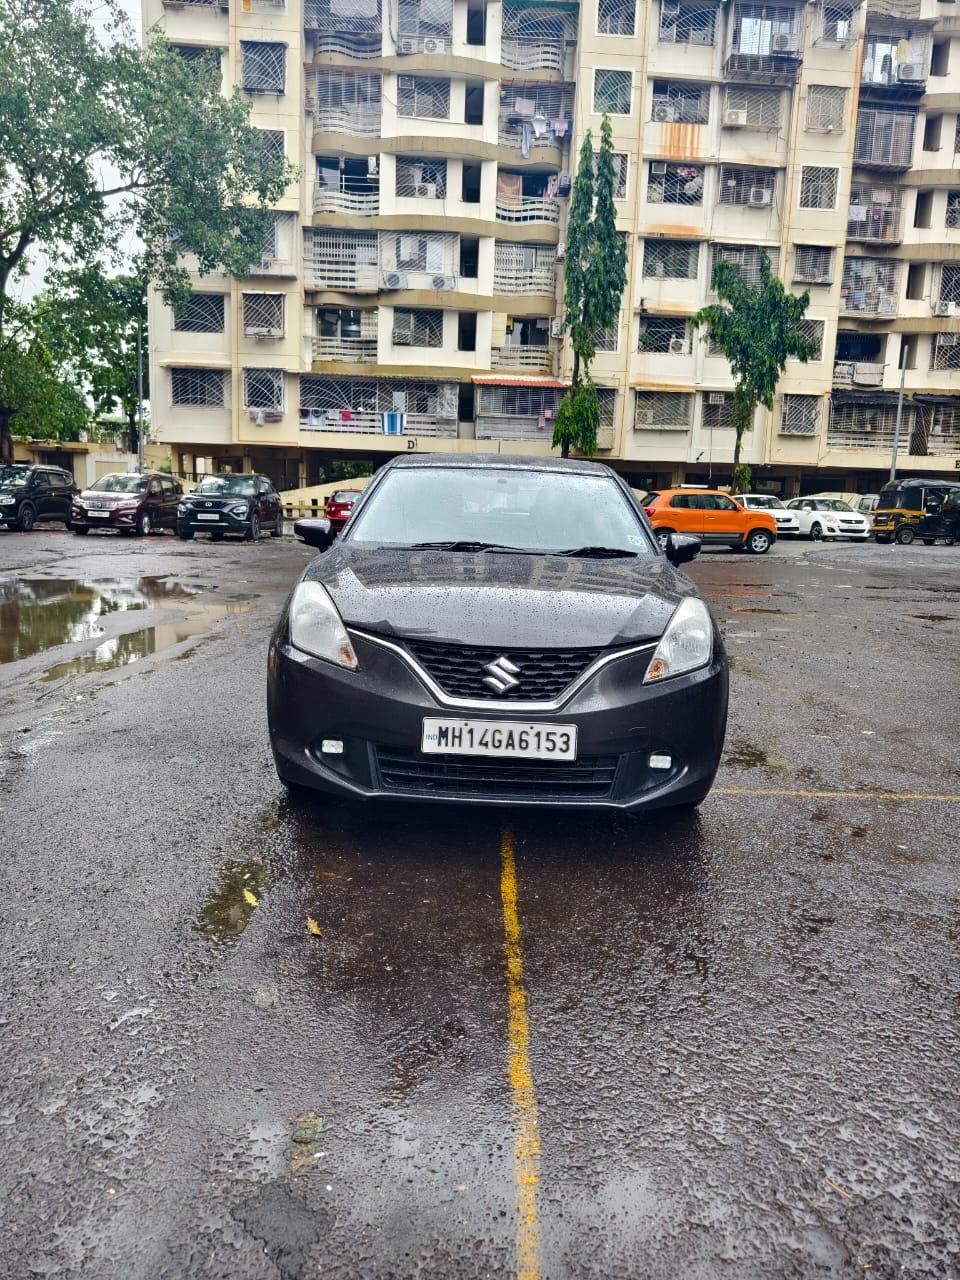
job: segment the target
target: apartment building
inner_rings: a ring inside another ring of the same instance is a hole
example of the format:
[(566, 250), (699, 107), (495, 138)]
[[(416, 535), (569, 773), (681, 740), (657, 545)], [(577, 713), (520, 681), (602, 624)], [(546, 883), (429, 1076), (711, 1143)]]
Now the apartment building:
[(731, 377), (726, 361), (689, 327), (689, 316), (709, 299), (713, 265), (722, 258), (750, 278), (765, 251), (789, 289), (810, 291), (807, 327), (819, 350), (812, 362), (789, 362), (772, 411), (760, 410), (743, 446), (759, 487), (786, 494), (822, 487), (876, 490), (890, 464), (903, 368), (899, 466), (904, 473), (951, 473), (960, 466), (960, 27), (953, 0), (867, 0), (866, 4), (687, 0), (425, 0), (144, 0), (145, 28), (159, 27), (186, 58), (218, 49), (224, 86), (240, 85), (265, 142), (299, 167), (301, 178), (277, 205), (259, 265), (248, 280), (198, 275), (190, 304), (176, 314), (151, 298), (151, 421), (186, 475), (227, 465), (262, 470), (286, 488), (314, 482), (322, 458), (379, 459), (408, 449), (547, 453), (555, 408), (569, 380), (571, 356), (561, 331), (563, 247), (572, 173), (583, 134), (609, 115), (617, 151), (617, 223), (628, 244), (628, 284), (618, 325), (600, 334), (593, 368), (602, 410), (598, 455), (642, 485), (729, 477), (733, 449)]

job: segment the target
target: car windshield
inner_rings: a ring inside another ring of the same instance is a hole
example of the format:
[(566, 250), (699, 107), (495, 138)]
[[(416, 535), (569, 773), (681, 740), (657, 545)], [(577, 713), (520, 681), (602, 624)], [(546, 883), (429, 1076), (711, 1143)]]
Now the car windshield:
[(817, 510), (822, 510), (852, 513), (852, 509), (847, 503), (837, 499), (821, 499), (816, 501), (815, 505)]
[(354, 491), (337, 491), (331, 497), (331, 501), (335, 503), (353, 503), (359, 495)]
[(249, 497), (254, 496), (256, 491), (254, 479), (250, 476), (234, 475), (206, 476), (194, 491), (199, 494), (218, 496), (240, 496)]
[(113, 493), (119, 493), (142, 492), (146, 488), (148, 481), (145, 476), (134, 474), (111, 473), (100, 478), (90, 486), (91, 491)]
[(580, 551), (594, 554), (633, 555), (654, 553), (636, 514), (615, 482), (602, 476), (531, 469), (438, 466), (394, 469), (382, 480), (350, 526), (346, 537), (353, 543), (408, 546), (444, 543), (448, 549), (479, 550), (487, 546), (538, 552)]
[(784, 504), (778, 497), (767, 495), (751, 495), (743, 499), (746, 505), (751, 508), (758, 509), (784, 509)]
[(0, 467), (0, 482), (6, 487), (18, 487), (26, 485), (33, 472), (28, 467), (13, 465)]

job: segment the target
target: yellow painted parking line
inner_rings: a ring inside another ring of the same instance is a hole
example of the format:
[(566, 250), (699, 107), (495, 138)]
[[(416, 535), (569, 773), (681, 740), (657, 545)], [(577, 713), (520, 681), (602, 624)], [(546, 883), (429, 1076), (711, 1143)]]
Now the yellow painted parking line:
[(716, 787), (712, 791), (720, 795), (758, 797), (876, 800), (897, 801), (919, 801), (943, 803), (960, 803), (960, 794), (948, 793), (899, 792), (848, 790), (831, 790), (771, 788)]
[(501, 892), (508, 1005), (508, 1073), (514, 1117), (514, 1172), (517, 1218), (516, 1253), (516, 1280), (539, 1280), (540, 1272), (537, 1202), (540, 1149), (536, 1099), (528, 1052), (529, 1031), (523, 982), (522, 959), (517, 902), (517, 882), (512, 831), (504, 829), (501, 839)]

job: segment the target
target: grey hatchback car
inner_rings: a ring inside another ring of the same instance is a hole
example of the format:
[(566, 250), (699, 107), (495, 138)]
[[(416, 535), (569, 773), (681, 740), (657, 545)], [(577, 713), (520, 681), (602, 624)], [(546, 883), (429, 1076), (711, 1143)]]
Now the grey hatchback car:
[(698, 554), (699, 539), (673, 534), (662, 552), (630, 490), (611, 469), (592, 462), (457, 455), (396, 458), (379, 472), (360, 498), (345, 532), (335, 542), (327, 520), (299, 521), (296, 532), (322, 550), (296, 583), (273, 634), (268, 661), (268, 726), (278, 774), (289, 787), (357, 797), (642, 810), (699, 804), (712, 785), (723, 747), (727, 710), (727, 665), (720, 635), (693, 582), (675, 566)]

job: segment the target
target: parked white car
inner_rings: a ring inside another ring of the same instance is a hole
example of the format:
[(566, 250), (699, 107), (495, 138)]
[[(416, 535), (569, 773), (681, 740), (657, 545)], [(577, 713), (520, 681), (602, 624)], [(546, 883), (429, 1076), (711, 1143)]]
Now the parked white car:
[(737, 500), (748, 509), (768, 511), (773, 517), (776, 523), (778, 536), (786, 534), (793, 535), (798, 534), (800, 530), (799, 520), (795, 512), (788, 509), (780, 498), (772, 495), (760, 494), (737, 494)]
[(790, 510), (796, 512), (800, 527), (800, 534), (818, 540), (829, 538), (845, 538), (864, 541), (870, 536), (870, 522), (862, 513), (856, 512), (845, 502), (833, 497), (810, 496), (791, 500), (787, 505)]

